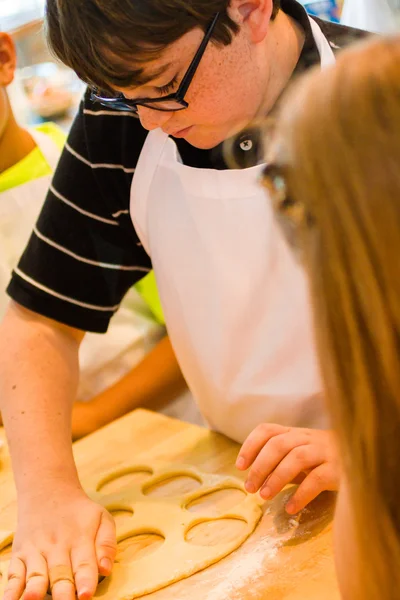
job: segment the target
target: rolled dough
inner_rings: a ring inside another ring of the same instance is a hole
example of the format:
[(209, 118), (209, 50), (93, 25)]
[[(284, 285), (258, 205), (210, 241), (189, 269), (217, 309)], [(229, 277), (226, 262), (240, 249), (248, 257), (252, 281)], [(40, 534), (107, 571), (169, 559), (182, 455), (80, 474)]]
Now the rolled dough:
[[(130, 600), (160, 589), (189, 576), (217, 562), (238, 548), (254, 530), (262, 514), (261, 506), (262, 502), (258, 497), (247, 495), (241, 480), (231, 477), (204, 473), (188, 465), (167, 465), (150, 461), (146, 464), (125, 463), (119, 467), (101, 475), (84, 478), (83, 484), (89, 496), (110, 510), (126, 511), (126, 519), (119, 520), (117, 530), (117, 542), (145, 534), (156, 534), (165, 540), (151, 554), (130, 558), (123, 554), (118, 557), (111, 576), (99, 584), (95, 597), (104, 600)], [(243, 524), (237, 536), (228, 536), (228, 540), (217, 542), (214, 538), (210, 546), (186, 542), (185, 536), (195, 525), (224, 519), (239, 519)], [(195, 513), (188, 511), (186, 507), (202, 497), (224, 489), (241, 490), (244, 499), (227, 511), (216, 514), (209, 505)], [(192, 477), (201, 485), (193, 492), (164, 497), (147, 496), (145, 491), (158, 483), (180, 476)], [(123, 490), (109, 494), (102, 492), (102, 485), (125, 474), (134, 472), (148, 474), (145, 482), (128, 484)], [(0, 561), (0, 592), (4, 591), (8, 564)], [(8, 532), (0, 533), (0, 548), (5, 547), (14, 537)]]
[[(125, 464), (116, 472), (115, 470), (92, 482), (91, 487), (88, 491), (92, 497), (109, 509), (116, 508), (133, 510), (133, 515), (125, 521), (117, 531), (117, 541), (145, 533), (154, 533), (163, 537), (164, 541), (154, 552), (148, 555), (116, 563), (111, 577), (100, 584), (95, 597), (100, 597), (104, 600), (130, 600), (160, 589), (189, 576), (217, 562), (238, 548), (254, 530), (262, 514), (260, 503), (257, 497), (246, 494), (242, 482), (237, 478), (203, 473), (191, 466), (179, 465), (162, 465), (150, 461), (144, 465)], [(229, 536), (229, 541), (223, 541), (207, 546), (188, 543), (185, 539), (187, 532), (198, 524), (222, 519), (238, 519), (244, 523), (237, 537)], [(186, 507), (197, 499), (222, 489), (233, 489), (243, 491), (243, 500), (228, 511), (221, 512), (217, 515), (208, 508), (196, 513), (189, 512)], [(202, 485), (193, 492), (169, 497), (154, 497), (142, 493), (158, 483), (179, 476), (187, 476), (196, 479)], [(143, 483), (130, 485), (120, 492), (108, 495), (101, 493), (101, 484), (120, 474), (131, 472), (150, 472), (154, 473)]]

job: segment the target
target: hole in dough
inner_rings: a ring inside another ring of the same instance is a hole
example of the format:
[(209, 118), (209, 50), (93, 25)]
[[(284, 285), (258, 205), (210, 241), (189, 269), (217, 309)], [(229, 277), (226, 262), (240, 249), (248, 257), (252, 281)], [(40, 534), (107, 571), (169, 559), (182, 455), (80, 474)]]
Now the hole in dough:
[(156, 483), (149, 485), (143, 487), (143, 494), (146, 495), (156, 497), (171, 497), (184, 495), (189, 492), (193, 491), (202, 485), (202, 481), (193, 476), (182, 473), (183, 474), (175, 474), (160, 480)]
[(232, 487), (227, 487), (215, 491), (209, 492), (189, 502), (185, 508), (194, 513), (207, 511), (207, 514), (211, 516), (220, 514), (227, 511), (241, 502), (246, 497), (246, 493), (239, 489)]
[(96, 491), (109, 494), (117, 492), (134, 484), (140, 484), (153, 474), (152, 469), (144, 469), (126, 468), (128, 469), (119, 470), (100, 481)]
[(117, 507), (108, 507), (107, 509), (114, 519), (117, 527), (120, 526), (133, 516), (134, 512), (132, 508), (128, 507)]
[(0, 551), (0, 560), (3, 561), (7, 561), (11, 559), (12, 549), (12, 543), (10, 543), (2, 549)]
[(136, 560), (152, 553), (155, 551), (164, 543), (165, 539), (159, 532), (147, 532), (145, 533), (138, 533), (125, 538), (118, 543), (118, 546), (116, 562), (128, 562), (132, 560)]
[(245, 520), (237, 518), (222, 518), (207, 521), (203, 521), (193, 526), (186, 532), (185, 539), (189, 544), (204, 546), (212, 546), (224, 543), (228, 543), (232, 542), (247, 531), (247, 524)]

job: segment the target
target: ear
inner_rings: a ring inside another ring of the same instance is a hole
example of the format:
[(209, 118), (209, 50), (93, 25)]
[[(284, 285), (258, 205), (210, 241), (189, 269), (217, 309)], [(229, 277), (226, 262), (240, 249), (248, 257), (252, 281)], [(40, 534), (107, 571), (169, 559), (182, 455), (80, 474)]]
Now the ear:
[(250, 38), (253, 43), (259, 43), (263, 41), (268, 32), (269, 27), (273, 10), (273, 0), (231, 0), (228, 10), (232, 19), (236, 21), (241, 26), (246, 26), (249, 32)]
[(0, 32), (0, 85), (5, 87), (9, 85), (13, 80), (16, 67), (16, 52), (14, 43), (10, 35), (4, 32)]

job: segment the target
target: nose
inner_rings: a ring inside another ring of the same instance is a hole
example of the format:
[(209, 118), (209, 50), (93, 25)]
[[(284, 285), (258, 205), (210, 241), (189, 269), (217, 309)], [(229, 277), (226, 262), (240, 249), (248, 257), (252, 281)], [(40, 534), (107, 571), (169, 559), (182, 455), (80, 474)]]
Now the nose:
[(146, 129), (150, 131), (157, 128), (163, 127), (171, 117), (173, 114), (173, 112), (160, 111), (152, 109), (142, 106), (138, 106), (138, 113), (142, 126)]

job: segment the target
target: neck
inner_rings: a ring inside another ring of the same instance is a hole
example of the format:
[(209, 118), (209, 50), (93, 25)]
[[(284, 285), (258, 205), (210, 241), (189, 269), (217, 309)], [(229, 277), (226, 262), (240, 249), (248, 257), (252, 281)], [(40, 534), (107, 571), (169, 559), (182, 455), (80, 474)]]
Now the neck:
[(268, 114), (275, 106), (279, 98), (287, 86), (299, 60), (305, 41), (305, 33), (301, 26), (292, 18), (280, 10), (277, 15), (271, 26), (271, 35), (267, 36), (268, 44), (267, 50), (270, 62), (272, 60), (269, 79), (267, 83), (265, 97), (261, 105), (260, 112), (264, 115)]
[(3, 134), (0, 138), (0, 174), (16, 164), (28, 155), (36, 146), (36, 145), (32, 137), (28, 131), (18, 125), (11, 110), (9, 112), (9, 118)]

